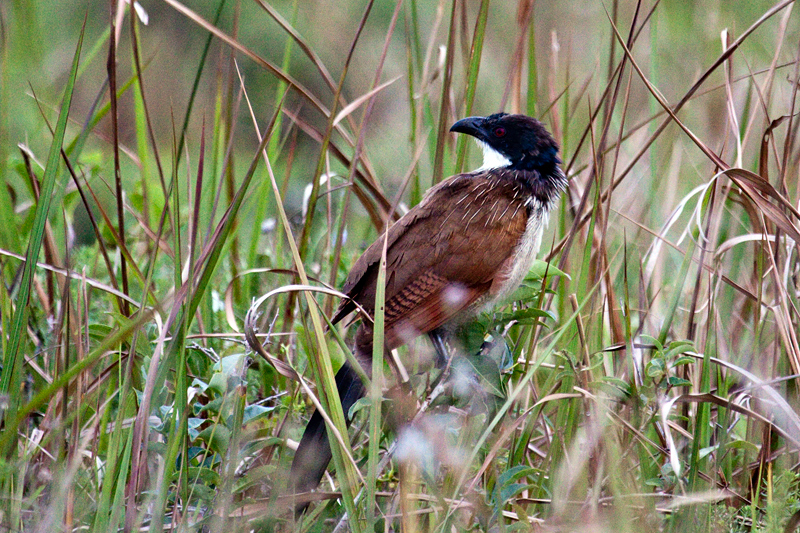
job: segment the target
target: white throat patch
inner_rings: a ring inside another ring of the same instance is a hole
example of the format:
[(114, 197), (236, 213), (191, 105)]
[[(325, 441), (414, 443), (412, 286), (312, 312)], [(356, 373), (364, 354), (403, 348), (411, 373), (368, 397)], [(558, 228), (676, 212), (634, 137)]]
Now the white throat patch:
[(511, 161), (504, 155), (492, 148), (485, 142), (478, 140), (477, 142), (483, 152), (483, 163), (481, 167), (476, 170), (479, 171), (486, 171), (499, 168), (503, 168), (511, 165)]

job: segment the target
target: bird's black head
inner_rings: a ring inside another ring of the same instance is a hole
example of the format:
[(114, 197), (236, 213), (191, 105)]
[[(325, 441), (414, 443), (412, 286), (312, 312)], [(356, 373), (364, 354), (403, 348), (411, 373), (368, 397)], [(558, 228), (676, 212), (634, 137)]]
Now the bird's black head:
[(450, 128), (451, 132), (465, 133), (476, 138), (484, 151), (484, 164), (481, 170), (488, 170), (494, 168), (506, 168), (514, 170), (535, 170), (544, 175), (550, 174), (560, 162), (558, 155), (558, 145), (539, 120), (520, 114), (497, 113), (486, 117), (469, 117), (458, 121)]

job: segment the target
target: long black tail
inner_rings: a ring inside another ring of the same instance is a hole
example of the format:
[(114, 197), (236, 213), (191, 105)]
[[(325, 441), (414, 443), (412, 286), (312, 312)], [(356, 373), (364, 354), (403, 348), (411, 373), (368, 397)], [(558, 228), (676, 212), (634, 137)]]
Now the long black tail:
[[(309, 421), (294, 457), (291, 469), (291, 480), (295, 493), (308, 492), (318, 486), (332, 457), (331, 447), (327, 435), (326, 424), (319, 412), (315, 412)], [(364, 396), (365, 390), (362, 381), (350, 364), (346, 362), (336, 374), (335, 379), (348, 427), (351, 421), (347, 413), (357, 400)], [(297, 506), (295, 512), (300, 515), (307, 507), (309, 503), (304, 503)]]

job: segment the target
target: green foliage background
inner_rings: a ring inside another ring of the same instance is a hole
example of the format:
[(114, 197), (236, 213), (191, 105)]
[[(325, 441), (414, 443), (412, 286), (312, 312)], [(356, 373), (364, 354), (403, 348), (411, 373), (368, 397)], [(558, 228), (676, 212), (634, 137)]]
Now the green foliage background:
[[(800, 370), (798, 335), (798, 47), (800, 28), (792, 1), (611, 2), (254, 0), (215, 2), (141, 1), (132, 19), (127, 4), (8, 0), (0, 5), (0, 388), (0, 527), (10, 531), (207, 531), (338, 530), (780, 531), (798, 509), (796, 470), (800, 440), (796, 378)], [(340, 288), (352, 262), (386, 225), (441, 178), (478, 165), (478, 149), (445, 131), (459, 117), (500, 111), (527, 113), (544, 121), (560, 143), (571, 188), (551, 220), (538, 265), (512, 300), (465, 329), (446, 387), (435, 388), (428, 343), (421, 339), (398, 354), (415, 400), (397, 398), (392, 367), (367, 399), (348, 434), (332, 387), (333, 372), (348, 355), (349, 330), (324, 331), (337, 297), (320, 287)], [(316, 403), (339, 429), (332, 467), (308, 516), (293, 520), (285, 483), (294, 445)], [(413, 417), (406, 433), (379, 421)]]

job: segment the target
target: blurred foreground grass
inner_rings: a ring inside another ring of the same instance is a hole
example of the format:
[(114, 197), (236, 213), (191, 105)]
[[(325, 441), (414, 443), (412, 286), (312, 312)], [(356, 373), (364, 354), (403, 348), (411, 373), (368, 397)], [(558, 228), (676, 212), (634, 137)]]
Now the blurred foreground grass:
[[(140, 3), (134, 18), (125, 3), (67, 4), (17, 1), (0, 4), (0, 174), (0, 364), (0, 528), (9, 531), (313, 531), (349, 528), (354, 531), (782, 531), (799, 510), (797, 469), (800, 426), (798, 415), (799, 145), (797, 107), (800, 29), (792, 2), (617, 2), (580, 5), (464, 0), (385, 2), (165, 2)], [(331, 391), (330, 372), (344, 359), (348, 332), (323, 332), (336, 298), (325, 292), (299, 292), (290, 285), (339, 288), (352, 262), (393, 216), (416, 202), (430, 185), (477, 162), (477, 149), (445, 132), (456, 118), (502, 110), (539, 116), (559, 139), (570, 188), (545, 237), (545, 259), (510, 303), (466, 329), (448, 393), (433, 399), (426, 364), (430, 349), (422, 339), (399, 353), (418, 401), (409, 406), (398, 400), (387, 368), (386, 400), (362, 401), (357, 408), (416, 418), (399, 439), (391, 424), (373, 428), (362, 413), (337, 447), (337, 467), (322, 487), (310, 514), (296, 523), (287, 513), (285, 486), (292, 449), (312, 408), (308, 393)], [(245, 317), (254, 298), (273, 291), (252, 313), (263, 354), (253, 353), (245, 340)], [(368, 457), (368, 442), (381, 446), (381, 456)]]

